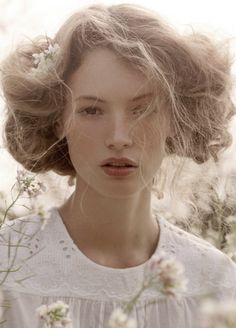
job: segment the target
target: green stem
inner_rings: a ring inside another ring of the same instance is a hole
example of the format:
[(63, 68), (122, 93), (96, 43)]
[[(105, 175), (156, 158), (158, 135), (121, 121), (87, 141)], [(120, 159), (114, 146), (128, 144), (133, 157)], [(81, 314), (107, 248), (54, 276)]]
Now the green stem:
[(12, 208), (20, 196), (21, 195), (21, 191), (20, 190), (17, 196), (13, 202), (9, 205), (5, 212), (3, 219), (1, 223), (1, 225), (4, 224), (8, 213), (11, 208), (11, 206)]
[(143, 285), (141, 289), (139, 291), (126, 305), (124, 309), (124, 311), (128, 313), (128, 314), (131, 313), (134, 306), (137, 300), (145, 289), (147, 288), (146, 285)]

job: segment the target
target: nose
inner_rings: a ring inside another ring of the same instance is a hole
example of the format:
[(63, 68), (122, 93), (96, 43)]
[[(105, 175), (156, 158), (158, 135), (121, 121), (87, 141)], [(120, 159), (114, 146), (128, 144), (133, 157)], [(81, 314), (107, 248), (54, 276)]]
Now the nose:
[(106, 136), (106, 140), (105, 141), (106, 147), (113, 149), (120, 150), (124, 148), (130, 147), (133, 143), (132, 139), (130, 135), (130, 125), (127, 119), (127, 118), (122, 115), (118, 115), (112, 119), (113, 120), (109, 122), (108, 133)]

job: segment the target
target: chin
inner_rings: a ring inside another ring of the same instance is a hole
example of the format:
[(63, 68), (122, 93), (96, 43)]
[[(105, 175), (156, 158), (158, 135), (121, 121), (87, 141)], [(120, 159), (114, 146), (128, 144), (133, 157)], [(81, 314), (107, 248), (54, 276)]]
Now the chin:
[[(133, 197), (134, 195), (142, 193), (145, 189), (147, 192), (147, 186), (141, 185), (141, 183), (135, 183), (133, 182), (129, 183), (125, 183), (123, 180), (123, 184), (119, 183), (122, 181), (117, 181), (119, 182), (113, 182), (113, 185), (108, 187), (108, 186), (104, 184), (100, 184), (98, 189), (96, 187), (96, 191), (100, 194), (106, 197), (110, 198), (125, 199), (123, 198)], [(102, 188), (100, 187), (103, 186)]]

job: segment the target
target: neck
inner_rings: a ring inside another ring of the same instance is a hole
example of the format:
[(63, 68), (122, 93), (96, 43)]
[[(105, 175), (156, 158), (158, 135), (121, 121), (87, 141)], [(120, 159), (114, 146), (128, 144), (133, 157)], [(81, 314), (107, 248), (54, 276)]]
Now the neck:
[(144, 262), (152, 255), (157, 246), (159, 235), (159, 230), (158, 223), (151, 210), (151, 193), (144, 188), (141, 192), (126, 198), (113, 198), (101, 195), (87, 186), (82, 186), (80, 182), (80, 188), (76, 187), (75, 191), (62, 207), (58, 208), (64, 223), (70, 235), (81, 251), (91, 258), (95, 259), (101, 263), (114, 263), (114, 259), (119, 259), (119, 266), (134, 266)]

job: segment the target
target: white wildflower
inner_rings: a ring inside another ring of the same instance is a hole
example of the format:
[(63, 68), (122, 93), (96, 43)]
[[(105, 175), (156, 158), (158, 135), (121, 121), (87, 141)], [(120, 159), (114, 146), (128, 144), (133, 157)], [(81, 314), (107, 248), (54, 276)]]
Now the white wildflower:
[(58, 315), (62, 316), (66, 316), (64, 315), (68, 312), (69, 306), (61, 301), (58, 301), (49, 305), (48, 306), (48, 311), (51, 312), (59, 311), (61, 313)]
[(22, 193), (22, 195), (25, 191), (29, 196), (30, 197), (36, 197), (47, 190), (44, 184), (43, 183), (36, 180), (35, 177), (29, 175), (23, 170), (19, 170), (18, 168), (17, 173), (17, 178), (16, 176), (17, 183), (17, 187), (18, 191)]
[(36, 309), (38, 310), (36, 310), (39, 316), (42, 317), (46, 315), (47, 313), (48, 307), (45, 305), (41, 305), (41, 306)]
[(201, 305), (199, 315), (199, 324), (196, 328), (235, 328), (236, 326), (236, 300), (231, 300), (217, 301), (208, 299), (204, 301)]
[(161, 254), (154, 254), (149, 261), (145, 270), (144, 279), (144, 286), (147, 288), (153, 288), (158, 291), (167, 296), (171, 296), (178, 297), (177, 293), (181, 292), (186, 291), (186, 286), (188, 281), (184, 275), (184, 267), (179, 262), (175, 260), (175, 258), (169, 255), (164, 252), (159, 253)]
[(34, 63), (37, 67), (33, 67), (31, 71), (33, 75), (44, 75), (51, 71), (55, 68), (55, 64), (60, 54), (60, 46), (56, 43), (53, 45), (49, 44), (48, 48), (41, 52), (32, 54), (32, 56), (34, 59)]
[(69, 306), (63, 302), (61, 301), (56, 301), (58, 302), (52, 303), (49, 305), (42, 305), (36, 309), (36, 313), (40, 316), (40, 318), (44, 320), (44, 324), (43, 328), (72, 328), (72, 322), (70, 318)]
[(129, 318), (127, 314), (120, 308), (116, 308), (112, 313), (110, 317), (108, 325), (109, 325), (109, 328), (137, 328), (137, 323), (135, 319), (133, 318)]

